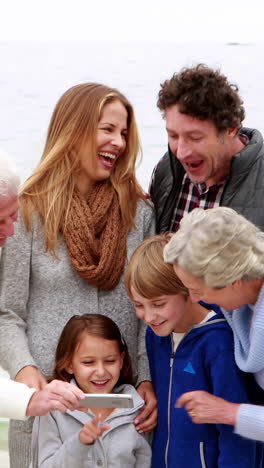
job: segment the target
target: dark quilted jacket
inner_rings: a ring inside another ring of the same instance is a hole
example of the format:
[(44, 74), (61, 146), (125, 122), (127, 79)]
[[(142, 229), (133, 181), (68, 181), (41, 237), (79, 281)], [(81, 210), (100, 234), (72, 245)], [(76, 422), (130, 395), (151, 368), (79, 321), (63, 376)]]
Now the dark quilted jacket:
[[(220, 205), (231, 207), (255, 224), (264, 232), (264, 153), (263, 138), (260, 132), (256, 129), (242, 128), (240, 132), (248, 137), (249, 142), (245, 148), (240, 152), (234, 155), (231, 162), (231, 171), (221, 198)], [(169, 230), (173, 213), (185, 171), (173, 153), (169, 149), (158, 163), (153, 172), (150, 188), (150, 193), (156, 212), (156, 229), (157, 233), (163, 232)]]

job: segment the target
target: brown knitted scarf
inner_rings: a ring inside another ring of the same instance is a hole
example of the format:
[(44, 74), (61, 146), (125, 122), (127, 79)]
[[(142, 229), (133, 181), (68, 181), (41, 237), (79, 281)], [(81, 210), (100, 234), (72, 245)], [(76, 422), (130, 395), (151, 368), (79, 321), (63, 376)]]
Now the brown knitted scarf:
[(63, 233), (71, 263), (80, 276), (85, 279), (88, 283), (100, 289), (111, 290), (115, 288), (119, 282), (124, 269), (126, 257), (126, 248), (127, 230), (121, 218), (120, 208), (117, 194), (111, 184), (107, 182), (103, 182), (95, 185), (87, 200), (75, 189), (73, 199), (68, 215), (66, 224)]

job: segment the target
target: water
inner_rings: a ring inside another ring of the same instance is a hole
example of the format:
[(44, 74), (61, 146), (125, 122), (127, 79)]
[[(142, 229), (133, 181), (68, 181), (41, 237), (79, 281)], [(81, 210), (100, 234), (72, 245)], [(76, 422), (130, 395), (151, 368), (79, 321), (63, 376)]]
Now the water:
[(129, 98), (134, 105), (143, 148), (143, 160), (138, 170), (138, 177), (145, 190), (148, 186), (152, 169), (166, 149), (167, 141), (163, 120), (155, 104), (160, 83), (182, 67), (202, 62), (214, 67), (219, 67), (230, 79), (238, 84), (245, 103), (247, 114), (245, 124), (264, 131), (264, 99), (262, 98), (264, 85), (264, 71), (263, 60), (264, 44), (227, 45), (223, 44), (205, 43), (176, 44), (172, 43), (112, 43), (108, 42), (72, 43), (63, 42), (59, 43), (15, 42), (0, 42), (0, 61), (1, 65), (0, 88), (1, 111), (0, 116), (0, 146), (8, 152), (16, 161), (22, 181), (28, 176), (36, 165), (40, 157), (49, 120), (56, 102), (63, 92), (72, 85), (88, 81), (98, 81), (118, 88)]

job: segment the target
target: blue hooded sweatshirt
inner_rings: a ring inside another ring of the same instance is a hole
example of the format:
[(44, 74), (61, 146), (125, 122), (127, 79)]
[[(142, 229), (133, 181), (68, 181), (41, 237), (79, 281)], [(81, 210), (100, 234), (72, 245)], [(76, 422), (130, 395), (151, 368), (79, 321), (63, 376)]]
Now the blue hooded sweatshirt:
[(147, 349), (152, 379), (158, 399), (158, 423), (154, 436), (152, 448), (152, 468), (249, 468), (262, 467), (263, 444), (255, 441), (243, 438), (233, 432), (234, 428), (230, 425), (194, 424), (184, 408), (175, 408), (175, 402), (183, 393), (196, 390), (204, 390), (232, 402), (241, 403), (249, 403), (249, 397), (246, 388), (246, 375), (241, 372), (235, 364), (233, 338), (232, 331), (221, 313), (218, 313), (206, 322), (192, 327), (186, 334), (178, 346), (174, 356), (172, 336), (162, 337), (157, 336), (150, 328), (147, 329), (146, 338)]

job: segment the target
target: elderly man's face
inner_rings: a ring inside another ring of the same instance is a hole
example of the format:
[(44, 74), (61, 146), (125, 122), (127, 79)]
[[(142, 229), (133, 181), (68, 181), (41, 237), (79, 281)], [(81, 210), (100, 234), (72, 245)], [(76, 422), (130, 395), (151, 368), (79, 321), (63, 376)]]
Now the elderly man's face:
[(0, 247), (2, 247), (9, 236), (13, 236), (14, 232), (14, 224), (17, 220), (18, 214), (18, 195), (10, 195), (12, 196), (0, 198)]

